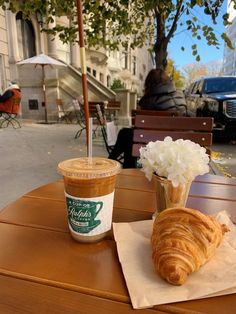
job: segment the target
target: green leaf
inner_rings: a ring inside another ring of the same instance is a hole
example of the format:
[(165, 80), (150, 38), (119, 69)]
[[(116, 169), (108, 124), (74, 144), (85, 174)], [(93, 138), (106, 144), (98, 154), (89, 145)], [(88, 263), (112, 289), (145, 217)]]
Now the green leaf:
[(209, 7), (207, 7), (204, 9), (204, 13), (207, 15), (211, 15), (211, 13)]
[(221, 36), (221, 37), (224, 41), (226, 44), (228, 48), (233, 49), (234, 49), (233, 45), (231, 41), (227, 35), (226, 33), (222, 33)]

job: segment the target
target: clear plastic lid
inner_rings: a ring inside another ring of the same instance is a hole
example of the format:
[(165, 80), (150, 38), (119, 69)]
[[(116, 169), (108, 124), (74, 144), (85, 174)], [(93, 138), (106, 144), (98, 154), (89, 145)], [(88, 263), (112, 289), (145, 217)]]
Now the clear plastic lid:
[(120, 172), (121, 168), (120, 164), (116, 161), (101, 157), (81, 157), (79, 158), (71, 159), (63, 161), (58, 164), (58, 172), (64, 176), (79, 178), (100, 178), (114, 175)]

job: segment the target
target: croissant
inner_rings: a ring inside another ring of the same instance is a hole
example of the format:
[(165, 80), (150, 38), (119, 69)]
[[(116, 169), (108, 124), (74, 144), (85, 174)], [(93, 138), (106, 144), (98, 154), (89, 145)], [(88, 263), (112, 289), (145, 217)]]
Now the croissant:
[(170, 208), (161, 212), (156, 218), (154, 222), (152, 236), (151, 235), (152, 256), (155, 269), (162, 278), (171, 284), (176, 285), (181, 285), (186, 281), (189, 274), (196, 271), (213, 256), (222, 239), (225, 232), (229, 231), (226, 225), (221, 225), (214, 217), (205, 215), (198, 210), (187, 208)]

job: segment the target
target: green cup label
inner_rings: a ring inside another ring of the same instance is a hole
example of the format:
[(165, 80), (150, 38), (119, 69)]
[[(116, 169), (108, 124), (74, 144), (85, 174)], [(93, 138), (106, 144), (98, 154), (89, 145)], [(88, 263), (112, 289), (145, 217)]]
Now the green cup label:
[(114, 192), (100, 197), (90, 198), (78, 198), (65, 193), (68, 213), (68, 220), (70, 231), (80, 235), (91, 236), (97, 235), (105, 232), (111, 229), (112, 218), (113, 206)]

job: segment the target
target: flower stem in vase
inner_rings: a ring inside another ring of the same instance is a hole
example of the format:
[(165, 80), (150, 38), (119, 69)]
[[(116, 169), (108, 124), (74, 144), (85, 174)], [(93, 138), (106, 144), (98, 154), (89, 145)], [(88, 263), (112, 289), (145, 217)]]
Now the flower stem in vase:
[(155, 187), (156, 187), (157, 207), (156, 211), (155, 216), (162, 211), (168, 208), (177, 207), (185, 207), (189, 192), (190, 187), (192, 182), (190, 181), (184, 184), (179, 184), (177, 187), (173, 186), (172, 182), (166, 178), (160, 177), (156, 175), (153, 176)]
[(188, 191), (187, 192), (188, 187), (186, 187), (186, 184), (180, 184), (176, 187), (173, 186), (170, 181), (169, 187), (168, 185), (169, 191), (166, 191), (166, 193), (169, 193), (169, 198), (170, 204), (182, 204), (184, 208), (184, 206), (186, 203), (186, 198)]

